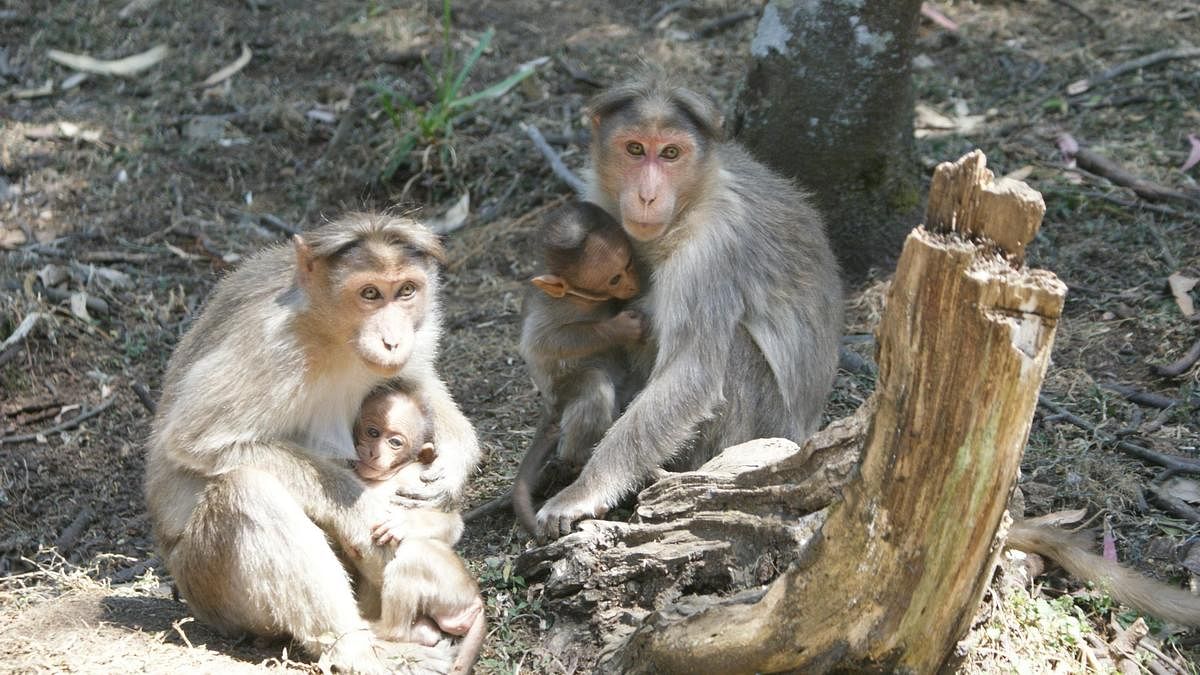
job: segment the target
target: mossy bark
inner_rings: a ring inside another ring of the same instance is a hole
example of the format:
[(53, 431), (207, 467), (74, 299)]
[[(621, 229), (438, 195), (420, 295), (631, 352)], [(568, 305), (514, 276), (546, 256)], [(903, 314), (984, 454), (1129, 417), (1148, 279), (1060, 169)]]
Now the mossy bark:
[(763, 161), (810, 191), (828, 222), (831, 239), (848, 280), (862, 279), (871, 267), (890, 268), (909, 229), (919, 215), (920, 185), (913, 150), (911, 60), (921, 0), (771, 0), (764, 10), (752, 48), (752, 63), (738, 98), (732, 122), (732, 133)]

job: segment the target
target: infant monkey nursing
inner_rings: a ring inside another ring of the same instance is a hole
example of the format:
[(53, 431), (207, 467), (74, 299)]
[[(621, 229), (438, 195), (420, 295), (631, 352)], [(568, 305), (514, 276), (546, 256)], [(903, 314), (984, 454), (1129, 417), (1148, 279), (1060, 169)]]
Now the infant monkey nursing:
[[(432, 646), (443, 638), (443, 633), (464, 637), (452, 672), (466, 672), (477, 658), (486, 627), (478, 585), (453, 548), (464, 530), (460, 514), (412, 507), (373, 528), (375, 542), (397, 546), (394, 558), (384, 569), (376, 631), (383, 638)], [(430, 438), (429, 410), (414, 394), (398, 384), (390, 384), (373, 391), (364, 401), (353, 430), (357, 458), (353, 468), (371, 489), (393, 490), (390, 480), (414, 461), (429, 465), (437, 456)]]

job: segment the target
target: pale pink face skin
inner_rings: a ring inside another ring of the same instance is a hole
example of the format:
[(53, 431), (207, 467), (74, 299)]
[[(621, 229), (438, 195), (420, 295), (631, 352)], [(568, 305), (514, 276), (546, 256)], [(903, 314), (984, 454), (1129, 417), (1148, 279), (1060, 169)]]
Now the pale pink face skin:
[(680, 210), (679, 195), (696, 180), (696, 147), (690, 134), (674, 129), (632, 129), (618, 129), (610, 136), (605, 152), (607, 160), (601, 170), (600, 179), (604, 191), (617, 198), (622, 226), (631, 238), (640, 241), (651, 241), (663, 235)]
[(425, 421), (421, 409), (409, 396), (394, 392), (374, 393), (363, 403), (358, 420), (354, 427), (355, 450), (358, 458), (354, 467), (357, 474), (366, 481), (383, 481), (393, 476), (410, 463), (417, 461), (425, 430)]
[(376, 370), (394, 372), (402, 368), (411, 355), (420, 321), (424, 317), (428, 302), (426, 290), (428, 278), (422, 269), (413, 267), (389, 274), (363, 274), (361, 279), (353, 276), (347, 279), (343, 285), (345, 301), (358, 309), (362, 320), (355, 341), (356, 351), (367, 365)]

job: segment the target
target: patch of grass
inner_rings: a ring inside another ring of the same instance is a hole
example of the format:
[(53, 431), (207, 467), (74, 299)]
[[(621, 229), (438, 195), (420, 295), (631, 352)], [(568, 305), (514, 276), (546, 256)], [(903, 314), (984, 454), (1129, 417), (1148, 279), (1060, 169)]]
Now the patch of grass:
[(523, 578), (513, 573), (513, 559), (506, 557), (487, 558), (479, 579), (486, 602), (490, 625), (488, 644), (491, 652), (480, 657), (479, 666), (487, 672), (514, 672), (519, 669), (539, 672), (536, 664), (524, 663), (531, 658), (536, 658), (531, 645), (527, 644), (527, 639), (530, 634), (529, 627), (535, 628), (537, 633), (544, 633), (548, 623), (540, 597), (530, 599), (526, 582)]
[(452, 166), (454, 121), (481, 101), (500, 97), (534, 72), (534, 64), (524, 64), (507, 77), (473, 94), (463, 95), (463, 88), (472, 70), (494, 37), (495, 31), (491, 27), (481, 35), (473, 49), (464, 57), (454, 51), (451, 40), (451, 0), (443, 0), (442, 37), (442, 57), (440, 67), (436, 70), (424, 59), (423, 66), (435, 89), (432, 99), (427, 104), (418, 104), (385, 84), (377, 82), (368, 85), (377, 96), (378, 103), (392, 124), (397, 134), (397, 140), (390, 151), (379, 177), (384, 181), (390, 180), (418, 146), (437, 147), (442, 160), (442, 166)]

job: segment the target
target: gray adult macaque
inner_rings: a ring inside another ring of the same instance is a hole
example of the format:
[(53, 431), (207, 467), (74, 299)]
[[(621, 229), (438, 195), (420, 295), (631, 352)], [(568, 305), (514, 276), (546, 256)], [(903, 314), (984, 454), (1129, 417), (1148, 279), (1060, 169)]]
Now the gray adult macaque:
[(644, 387), (599, 443), (577, 480), (545, 503), (536, 516), (541, 537), (565, 535), (579, 519), (599, 517), (663, 468), (694, 468), (727, 447), (758, 437), (782, 437), (801, 442), (816, 430), (833, 382), (842, 327), (842, 293), (839, 272), (820, 217), (794, 185), (757, 162), (737, 144), (723, 140), (721, 115), (709, 99), (653, 73), (602, 92), (587, 107), (593, 129), (588, 197), (613, 215), (632, 239), (636, 259), (650, 285), (636, 305), (647, 316), (651, 340), (635, 360), (635, 375), (646, 378)]
[[(369, 490), (349, 465), (356, 457), (351, 430), (365, 395), (388, 378), (400, 378), (426, 403), (438, 456), (432, 465), (411, 464), (392, 478), (402, 493), (439, 505), (458, 499), (480, 455), (476, 435), (435, 370), (440, 327), (439, 264), (445, 256), (436, 236), (413, 219), (356, 213), (295, 238), (294, 245), (268, 248), (218, 283), (206, 306), (181, 340), (169, 363), (148, 449), (145, 493), (154, 535), (163, 560), (192, 611), (201, 620), (225, 632), (291, 637), (305, 650), (343, 672), (389, 672), (376, 650), (382, 648), (358, 608), (348, 574), (330, 541), (344, 542), (359, 552), (362, 574), (378, 574), (393, 557), (394, 547), (373, 542), (372, 526), (406, 515), (385, 492)], [(420, 648), (419, 657), (448, 659), (450, 655)], [(416, 667), (441, 667), (427, 660)]]

